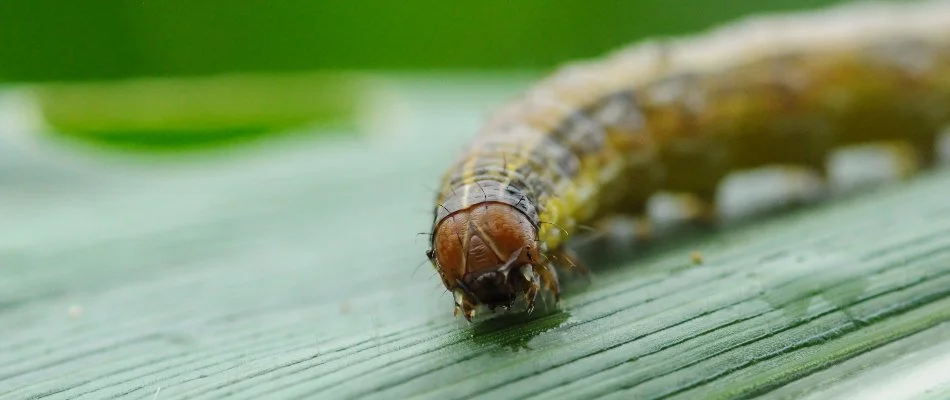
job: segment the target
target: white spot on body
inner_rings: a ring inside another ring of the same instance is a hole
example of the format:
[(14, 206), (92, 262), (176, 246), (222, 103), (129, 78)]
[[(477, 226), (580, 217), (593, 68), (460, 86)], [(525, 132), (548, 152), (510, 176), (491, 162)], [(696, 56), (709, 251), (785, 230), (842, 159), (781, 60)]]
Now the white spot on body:
[(835, 192), (846, 192), (870, 186), (900, 180), (918, 169), (918, 162), (913, 150), (908, 144), (894, 143), (869, 143), (844, 147), (833, 152), (829, 155), (827, 165), (829, 183)]
[(717, 214), (726, 219), (737, 219), (752, 216), (773, 209), (795, 203), (817, 200), (824, 195), (824, 186), (821, 178), (817, 172), (804, 167), (786, 166), (770, 166), (743, 171), (739, 171), (729, 174), (722, 182), (717, 189)]

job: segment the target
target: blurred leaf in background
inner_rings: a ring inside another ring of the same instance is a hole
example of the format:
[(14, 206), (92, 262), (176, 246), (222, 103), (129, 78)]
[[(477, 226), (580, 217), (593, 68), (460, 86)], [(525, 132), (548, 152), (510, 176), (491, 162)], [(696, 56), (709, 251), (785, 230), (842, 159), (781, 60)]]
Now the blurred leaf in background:
[(327, 124), (346, 124), (351, 120), (362, 87), (358, 78), (343, 73), (324, 76), (317, 74), (273, 74), (269, 75), (220, 75), (172, 79), (164, 78), (146, 78), (119, 81), (44, 85), (37, 93), (41, 110), (47, 122), (54, 130), (114, 144), (154, 148), (192, 146), (238, 139), (249, 139), (270, 131), (289, 130), (306, 126), (317, 121)]
[[(434, 70), (495, 71), (525, 70), (542, 72), (570, 59), (591, 57), (646, 37), (681, 34), (697, 31), (749, 13), (811, 8), (836, 2), (832, 0), (733, 0), (728, 2), (647, 0), (637, 1), (575, 1), (552, 3), (544, 0), (463, 2), (442, 2), (433, 0), (342, 2), (292, 0), (277, 3), (262, 1), (226, 2), (202, 0), (125, 1), (12, 0), (0, 2), (0, 83), (56, 83), (51, 87), (42, 87), (39, 98), (45, 118), (56, 132), (114, 143), (177, 146), (283, 130), (307, 122), (335, 121), (351, 116), (363, 93), (347, 71), (406, 71), (423, 73)], [(229, 79), (207, 78), (222, 74), (232, 74)], [(192, 79), (160, 81), (156, 77)], [(313, 70), (323, 75), (311, 80)], [(76, 86), (78, 80), (95, 84)], [(153, 80), (127, 82), (145, 77)]]
[(608, 50), (648, 36), (678, 34), (694, 31), (749, 13), (811, 8), (836, 2), (832, 0), (735, 0), (724, 2), (671, 0), (611, 1), (606, 0), (551, 2), (545, 0), (460, 2), (443, 2), (434, 0), (341, 2), (292, 0), (277, 3), (257, 0), (234, 2), (199, 0), (167, 0), (78, 2), (66, 0), (11, 0), (0, 2), (0, 60), (0, 81), (26, 81), (112, 79), (145, 76), (201, 75), (232, 72), (273, 72), (356, 69), (387, 70), (546, 68), (572, 58), (597, 56)]

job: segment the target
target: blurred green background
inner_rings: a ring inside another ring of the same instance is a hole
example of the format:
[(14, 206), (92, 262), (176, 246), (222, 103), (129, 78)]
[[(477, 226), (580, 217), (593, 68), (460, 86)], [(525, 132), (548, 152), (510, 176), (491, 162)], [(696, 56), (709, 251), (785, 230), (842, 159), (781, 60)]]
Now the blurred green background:
[(470, 73), (517, 71), (541, 74), (570, 59), (593, 57), (643, 38), (696, 32), (748, 14), (813, 8), (837, 2), (833, 0), (727, 0), (554, 1), (546, 0), (455, 2), (426, 0), (357, 2), (298, 0), (280, 1), (138, 0), (132, 1), (0, 0), (0, 85), (35, 84), (39, 108), (50, 131), (112, 143), (172, 146), (218, 141), (321, 123), (346, 123), (365, 98), (365, 76), (395, 72), (421, 74), (450, 71)]
[(629, 1), (606, 0), (562, 1), (539, 0), (462, 2), (425, 0), (320, 1), (306, 0), (272, 1), (253, 0), (234, 2), (199, 0), (108, 0), (86, 1), (54, 0), (4, 0), (0, 6), (0, 81), (90, 80), (150, 76), (202, 75), (229, 72), (268, 72), (355, 69), (483, 69), (546, 68), (568, 59), (593, 56), (642, 37), (690, 32), (755, 11), (771, 11), (809, 8), (836, 2), (832, 0), (651, 0)]

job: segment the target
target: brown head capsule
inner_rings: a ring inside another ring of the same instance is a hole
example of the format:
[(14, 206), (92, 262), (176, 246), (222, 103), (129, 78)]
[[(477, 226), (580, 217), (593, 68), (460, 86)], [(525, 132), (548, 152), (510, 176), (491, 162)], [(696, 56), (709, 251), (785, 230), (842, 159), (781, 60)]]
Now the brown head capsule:
[(460, 310), (468, 321), (472, 319), (476, 306), (483, 305), (493, 310), (499, 307), (509, 309), (521, 293), (528, 308), (533, 308), (534, 301), (540, 287), (543, 266), (537, 240), (537, 229), (522, 212), (508, 204), (497, 202), (483, 202), (452, 213), (441, 220), (434, 229), (433, 247), (427, 254), (439, 272), (446, 288), (453, 293), (457, 314)]

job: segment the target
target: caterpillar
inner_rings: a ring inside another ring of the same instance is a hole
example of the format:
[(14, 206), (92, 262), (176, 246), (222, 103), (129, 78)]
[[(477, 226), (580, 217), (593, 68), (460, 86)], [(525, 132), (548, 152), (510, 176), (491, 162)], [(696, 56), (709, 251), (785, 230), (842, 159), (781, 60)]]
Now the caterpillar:
[(471, 321), (479, 307), (513, 312), (513, 306), (520, 298), (530, 314), (540, 293), (547, 291), (558, 301), (560, 288), (556, 267), (583, 268), (565, 243), (581, 226), (617, 214), (643, 216), (648, 198), (659, 191), (690, 193), (704, 206), (715, 204), (715, 189), (730, 172), (770, 165), (796, 165), (827, 174), (826, 156), (835, 149), (854, 144), (894, 142), (915, 165), (932, 165), (938, 132), (950, 122), (950, 1), (898, 3), (879, 2), (851, 3), (814, 11), (752, 16), (691, 36), (654, 39), (633, 44), (597, 60), (576, 62), (562, 67), (492, 113), (456, 161), (448, 168), (436, 199), (429, 246), (425, 254), (454, 298), (455, 313)]

